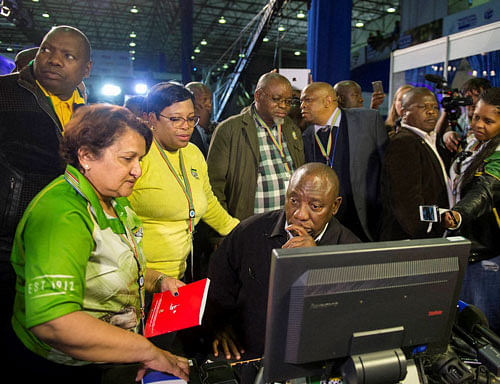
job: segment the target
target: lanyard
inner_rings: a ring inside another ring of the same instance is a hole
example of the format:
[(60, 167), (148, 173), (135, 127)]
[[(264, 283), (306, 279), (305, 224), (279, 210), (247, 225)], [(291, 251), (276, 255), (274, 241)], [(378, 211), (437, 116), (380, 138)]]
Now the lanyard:
[[(328, 165), (332, 168), (333, 164), (335, 155), (338, 136), (340, 130), (340, 126), (336, 130), (335, 140), (333, 148), (333, 154), (332, 152), (332, 129), (330, 129), (326, 151), (316, 132), (314, 134), (316, 142), (319, 148), (321, 153), (326, 160)], [(332, 124), (336, 121), (338, 116), (340, 112), (340, 109), (337, 109), (337, 111), (333, 117)], [(333, 155), (330, 156), (331, 152)]]
[(256, 112), (255, 116), (259, 124), (260, 125), (265, 128), (269, 135), (274, 145), (278, 151), (282, 159), (284, 165), (286, 169), (289, 174), (291, 173), (289, 164), (286, 158), (286, 153), (285, 155), (282, 139), (282, 124), (277, 124), (278, 136), (277, 140), (274, 135), (268, 126)]
[(188, 231), (191, 239), (191, 277), (193, 277), (194, 270), (193, 261), (193, 248), (192, 235), (194, 228), (194, 224), (195, 212), (191, 189), (188, 177), (185, 168), (182, 153), (180, 148), (179, 150), (180, 166), (183, 180), (181, 180), (168, 158), (166, 154), (161, 146), (155, 138), (154, 142), (158, 149), (161, 155), (168, 167), (171, 172), (174, 176), (181, 188), (187, 199), (189, 208), (189, 212)]
[(145, 304), (144, 287), (145, 283), (144, 278), (144, 272), (141, 266), (144, 265), (144, 257), (141, 249), (138, 245), (134, 235), (133, 231), (129, 226), (126, 219), (127, 215), (124, 209), (118, 204), (113, 199), (112, 201), (113, 207), (117, 213), (120, 221), (124, 227), (126, 232), (125, 234), (120, 234), (121, 239), (123, 240), (132, 251), (137, 264), (138, 272), (139, 297), (140, 301), (141, 317), (141, 322), (142, 334), (144, 334)]
[[(131, 250), (137, 263), (138, 273), (139, 298), (141, 321), (141, 326), (142, 334), (144, 334), (145, 302), (144, 289), (145, 282), (144, 281), (144, 272), (142, 266), (145, 263), (141, 248), (138, 245), (132, 230), (129, 226), (126, 220), (127, 216), (126, 212), (113, 198), (112, 203), (119, 220), (125, 229), (125, 234), (119, 234), (120, 238)], [(67, 170), (66, 170), (64, 175), (65, 179), (76, 191), (79, 194), (90, 203), (89, 199), (85, 195), (80, 188), (80, 184), (77, 178)]]

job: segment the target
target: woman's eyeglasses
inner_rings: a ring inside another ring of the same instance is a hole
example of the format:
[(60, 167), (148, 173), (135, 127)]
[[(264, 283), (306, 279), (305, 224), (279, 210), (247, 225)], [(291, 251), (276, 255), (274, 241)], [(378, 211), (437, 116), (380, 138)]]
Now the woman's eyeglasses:
[(189, 127), (193, 127), (197, 125), (200, 119), (200, 117), (198, 116), (194, 116), (186, 118), (175, 116), (167, 116), (160, 114), (159, 115), (170, 121), (175, 128), (179, 128), (183, 126), (185, 121), (187, 123)]

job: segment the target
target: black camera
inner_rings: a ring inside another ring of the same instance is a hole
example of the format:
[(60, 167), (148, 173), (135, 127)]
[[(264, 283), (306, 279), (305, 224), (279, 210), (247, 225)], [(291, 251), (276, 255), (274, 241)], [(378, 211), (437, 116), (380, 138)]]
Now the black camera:
[(461, 110), (460, 107), (471, 105), (473, 104), (472, 97), (463, 97), (458, 89), (453, 89), (449, 87), (447, 81), (439, 76), (431, 74), (427, 74), (424, 76), (426, 80), (436, 84), (436, 89), (441, 90), (442, 98), (441, 104), (447, 115), (451, 125), (454, 127), (457, 125), (457, 121), (461, 114)]

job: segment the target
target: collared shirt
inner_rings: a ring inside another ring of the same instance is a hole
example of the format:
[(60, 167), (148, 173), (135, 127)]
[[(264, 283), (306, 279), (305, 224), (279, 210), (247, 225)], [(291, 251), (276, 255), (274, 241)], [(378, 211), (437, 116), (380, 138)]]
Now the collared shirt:
[[(254, 212), (255, 214), (284, 208), (286, 190), (289, 182), (290, 174), (293, 170), (293, 161), (289, 152), (286, 141), (283, 134), (282, 141), (283, 151), (287, 162), (290, 169), (289, 173), (278, 150), (273, 142), (266, 129), (259, 120), (263, 122), (262, 118), (258, 119), (255, 107), (252, 107), (252, 113), (257, 129), (257, 136), (259, 145), (260, 159), (255, 198)], [(278, 138), (278, 130), (275, 124), (272, 127), (268, 127), (275, 139)]]
[(62, 100), (55, 95), (49, 92), (36, 80), (37, 84), (42, 91), (49, 99), (54, 111), (58, 117), (60, 122), (63, 129), (72, 116), (74, 109), (74, 104), (85, 104), (84, 99), (80, 95), (77, 89), (75, 89), (71, 97), (67, 100)]
[[(450, 207), (453, 200), (452, 188), (450, 178), (449, 178), (443, 161), (437, 150), (436, 143), (436, 135), (435, 130), (429, 133), (422, 130), (416, 127), (411, 126), (405, 123), (401, 123), (401, 126), (409, 130), (417, 135), (423, 139), (424, 141), (431, 149), (439, 163), (441, 168), (444, 181), (446, 186), (448, 196), (448, 200)], [(445, 208), (444, 206), (440, 208)]]
[[(333, 127), (331, 126), (340, 127), (341, 118), (342, 114), (341, 110), (339, 110), (339, 113), (334, 122), (333, 119), (336, 113), (339, 108), (337, 107), (333, 112), (325, 125), (328, 126)], [(324, 128), (324, 126), (315, 124), (314, 127), (315, 132), (317, 133), (320, 129)]]

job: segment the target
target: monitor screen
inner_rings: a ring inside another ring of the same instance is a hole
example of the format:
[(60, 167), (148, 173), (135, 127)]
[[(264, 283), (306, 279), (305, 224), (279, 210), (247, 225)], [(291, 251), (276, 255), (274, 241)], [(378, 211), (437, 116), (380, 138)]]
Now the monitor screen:
[(442, 353), (447, 347), (458, 301), (458, 297), (469, 254), (470, 242), (462, 237), (381, 242), (288, 249), (274, 249), (272, 255), (266, 328), (263, 378), (265, 382), (278, 381), (299, 377), (321, 375), (326, 361), (331, 365), (342, 364), (349, 356), (400, 348), (408, 355), (416, 347), (426, 346), (429, 352)]

